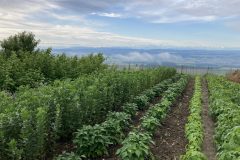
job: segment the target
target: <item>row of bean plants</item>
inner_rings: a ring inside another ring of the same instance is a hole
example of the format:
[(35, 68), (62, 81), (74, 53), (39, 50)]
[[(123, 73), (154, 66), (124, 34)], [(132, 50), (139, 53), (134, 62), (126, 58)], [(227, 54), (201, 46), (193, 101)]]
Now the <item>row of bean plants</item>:
[(33, 89), (25, 88), (20, 88), (18, 92), (12, 97), (2, 91), (0, 95), (0, 159), (43, 159), (52, 155), (54, 151), (56, 142), (70, 140), (73, 133), (84, 125), (94, 124), (103, 122), (106, 118), (106, 114), (110, 111), (117, 111), (124, 103), (133, 101), (133, 97), (163, 80), (173, 76), (176, 72), (175, 69), (161, 67), (161, 68), (136, 71), (109, 71), (95, 75), (90, 75), (79, 78), (73, 81), (68, 80), (60, 81), (56, 81), (52, 86), (45, 86)]
[(145, 91), (139, 95), (134, 98), (133, 103), (127, 103), (121, 107), (121, 112), (109, 112), (107, 115), (107, 119), (103, 123), (94, 125), (95, 126), (87, 125), (84, 126), (76, 132), (76, 136), (74, 140), (74, 143), (76, 147), (76, 155), (74, 153), (70, 154), (69, 153), (65, 153), (57, 158), (66, 158), (70, 156), (83, 155), (89, 158), (94, 158), (102, 156), (108, 154), (109, 146), (113, 145), (120, 144), (125, 136), (124, 133), (125, 130), (130, 127), (131, 122), (131, 118), (135, 116), (139, 110), (146, 110), (149, 106), (150, 102), (157, 97), (158, 97), (167, 89), (169, 85), (176, 81), (180, 78), (180, 74), (173, 77), (173, 78), (165, 80), (151, 88)]
[(151, 153), (150, 149), (150, 145), (153, 143), (152, 138), (155, 131), (160, 124), (160, 123), (166, 116), (170, 108), (176, 100), (177, 97), (181, 94), (184, 89), (186, 85), (188, 80), (187, 76), (182, 76), (179, 81), (170, 86), (169, 87), (164, 93), (160, 102), (149, 108), (146, 114), (141, 120), (141, 124), (136, 128), (128, 134), (127, 138), (122, 142), (122, 146), (121, 148), (117, 150), (116, 154), (123, 160), (135, 160), (154, 159), (154, 155)]
[(189, 106), (190, 110), (190, 114), (188, 117), (188, 121), (185, 127), (185, 132), (188, 142), (185, 155), (181, 156), (181, 159), (184, 160), (198, 159), (199, 160), (205, 160), (207, 159), (203, 153), (201, 151), (204, 135), (202, 120), (201, 113), (202, 109), (201, 96), (202, 96), (201, 91), (201, 79), (198, 75), (195, 79), (195, 82), (194, 93)]
[(240, 85), (236, 83), (228, 81), (224, 78), (211, 75), (207, 77), (210, 94), (210, 105), (211, 113), (214, 118), (216, 122), (215, 135), (215, 140), (217, 148), (217, 156), (219, 160), (240, 160)]

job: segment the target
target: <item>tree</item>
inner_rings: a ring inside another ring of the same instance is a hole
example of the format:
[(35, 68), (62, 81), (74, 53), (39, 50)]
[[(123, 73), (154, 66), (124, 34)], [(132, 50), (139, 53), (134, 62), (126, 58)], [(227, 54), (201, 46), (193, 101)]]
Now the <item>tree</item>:
[(21, 57), (21, 53), (25, 52), (32, 53), (33, 53), (38, 44), (39, 44), (40, 40), (36, 40), (35, 37), (35, 36), (33, 33), (24, 31), (24, 32), (19, 33), (9, 37), (0, 42), (1, 47), (2, 47), (3, 51), (2, 53), (8, 58), (14, 53), (18, 56), (16, 57)]

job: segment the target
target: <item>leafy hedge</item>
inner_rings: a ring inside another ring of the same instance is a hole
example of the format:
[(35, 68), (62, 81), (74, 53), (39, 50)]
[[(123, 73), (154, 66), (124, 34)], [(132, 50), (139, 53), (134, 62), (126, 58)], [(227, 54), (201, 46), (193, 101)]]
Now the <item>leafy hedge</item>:
[(7, 90), (11, 92), (15, 92), (19, 86), (28, 86), (32, 88), (42, 86), (43, 84), (47, 84), (51, 83), (55, 80), (60, 79), (65, 79), (69, 78), (71, 79), (75, 79), (86, 74), (91, 74), (95, 72), (100, 72), (107, 69), (107, 65), (103, 63), (105, 59), (102, 54), (83, 56), (85, 57), (71, 57), (64, 54), (54, 55), (49, 48), (49, 50), (36, 51), (36, 52), (31, 54), (27, 52), (22, 52), (21, 57), (17, 57), (15, 53), (6, 59), (0, 52), (0, 90)]
[(205, 155), (201, 152), (201, 148), (202, 146), (204, 133), (203, 129), (201, 113), (202, 109), (201, 96), (202, 96), (201, 91), (201, 79), (198, 75), (195, 79), (195, 87), (194, 93), (189, 106), (190, 108), (190, 114), (188, 117), (188, 121), (185, 127), (185, 133), (188, 140), (188, 144), (187, 146), (185, 155), (181, 156), (181, 159), (184, 160), (195, 160), (193, 159), (201, 160), (205, 160), (207, 159)]
[(165, 79), (172, 77), (177, 72), (173, 69), (169, 68), (160, 68), (137, 71), (112, 71), (110, 70), (97, 75), (90, 75), (81, 77), (73, 81), (66, 80), (64, 81), (56, 81), (52, 86), (45, 86), (33, 89), (25, 88), (20, 88), (13, 98), (3, 92), (0, 95), (1, 102), (0, 113), (0, 159), (43, 159), (52, 154), (57, 140), (70, 140), (73, 133), (84, 125), (91, 125), (103, 122), (106, 118), (106, 114), (110, 111), (116, 111), (120, 110), (122, 105), (127, 102), (133, 102), (133, 97), (157, 83)]
[(142, 122), (139, 127), (135, 130), (129, 133), (128, 137), (122, 142), (123, 146), (119, 149), (118, 149), (116, 154), (122, 159), (125, 160), (135, 160), (154, 159), (154, 157), (150, 150), (149, 144), (153, 143), (152, 138), (153, 134), (159, 125), (161, 121), (161, 120), (165, 118), (170, 107), (174, 102), (179, 95), (181, 94), (185, 87), (187, 83), (187, 77), (183, 76), (179, 81), (170, 85), (166, 92), (163, 94), (161, 102), (153, 106), (147, 111), (146, 115), (142, 118)]
[(105, 58), (102, 54), (91, 54), (87, 56), (80, 56), (82, 57), (74, 56), (68, 56), (64, 54), (58, 54), (52, 53), (52, 48), (45, 49), (41, 49), (37, 48), (40, 41), (36, 39), (34, 33), (25, 31), (11, 36), (7, 38), (0, 41), (0, 90), (5, 90), (9, 91), (13, 93), (17, 90), (19, 86), (28, 86), (32, 88), (38, 87), (43, 85), (51, 83), (55, 80), (60, 79), (75, 79), (86, 74), (98, 73), (108, 68), (108, 65), (104, 64)]
[(217, 155), (219, 160), (236, 160), (240, 159), (240, 105), (239, 101), (240, 97), (240, 85), (226, 80), (225, 78), (210, 75), (207, 77), (210, 94), (210, 105), (212, 116), (216, 119), (215, 138), (218, 153)]

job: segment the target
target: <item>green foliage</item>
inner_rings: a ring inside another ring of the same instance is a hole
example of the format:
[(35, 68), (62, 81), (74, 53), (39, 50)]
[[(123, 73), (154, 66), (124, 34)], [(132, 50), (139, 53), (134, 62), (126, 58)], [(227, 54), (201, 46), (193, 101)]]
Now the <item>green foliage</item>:
[(126, 160), (143, 160), (147, 158), (154, 159), (149, 147), (150, 144), (154, 142), (151, 140), (151, 136), (147, 133), (143, 133), (139, 132), (135, 131), (137, 132), (130, 132), (127, 138), (122, 142), (123, 146), (122, 148), (118, 149), (116, 153), (121, 159)]
[(77, 155), (73, 152), (68, 153), (64, 152), (64, 153), (53, 159), (56, 160), (84, 160), (82, 159), (87, 158), (83, 155), (81, 156)]
[(134, 98), (134, 102), (137, 104), (138, 108), (138, 109), (143, 110), (148, 106), (149, 102), (149, 98), (145, 95), (142, 95), (138, 96)]
[(145, 116), (142, 118), (141, 128), (142, 128), (146, 131), (151, 132), (149, 133), (154, 133), (157, 128), (160, 124), (158, 119), (153, 117)]
[(239, 94), (240, 88), (239, 84), (228, 81), (222, 77), (209, 75), (207, 78), (208, 79), (208, 83), (210, 94), (210, 106), (211, 112), (216, 121), (215, 136), (215, 140), (218, 151), (217, 157), (221, 160), (236, 160), (240, 158), (240, 129), (239, 130), (240, 119)]
[(24, 31), (25, 32), (19, 33), (17, 34), (8, 38), (3, 40), (0, 44), (3, 50), (5, 56), (8, 57), (9, 57), (14, 53), (19, 57), (21, 56), (21, 52), (28, 52), (32, 53), (35, 49), (39, 43), (41, 41), (35, 39), (35, 35), (34, 34), (30, 32), (28, 33)]
[(162, 106), (160, 105), (162, 104), (157, 104), (153, 107), (152, 107), (147, 111), (146, 116), (149, 117), (154, 117), (160, 120), (164, 118), (165, 118), (166, 114), (167, 113), (165, 108)]
[(156, 94), (153, 90), (154, 89), (149, 89), (145, 91), (144, 90), (143, 95), (146, 95), (147, 96), (149, 100), (153, 100), (154, 99)]
[[(123, 129), (120, 124), (120, 121), (113, 119), (109, 119), (107, 120), (101, 124), (106, 131), (107, 136), (109, 136), (110, 140), (111, 143), (113, 144), (117, 144), (122, 141), (122, 140), (124, 136)], [(108, 147), (108, 144), (107, 145)]]
[(219, 160), (239, 160), (240, 156), (240, 155), (239, 151), (229, 151), (225, 152), (220, 152), (219, 156)]
[(102, 63), (105, 61), (104, 55), (99, 53), (95, 55), (91, 54), (87, 56), (77, 57), (78, 56), (71, 57), (61, 54), (55, 55), (51, 53), (51, 49), (49, 48), (45, 50), (35, 49), (40, 41), (35, 39), (35, 35), (32, 33), (22, 32), (6, 39), (0, 42), (2, 49), (0, 52), (0, 90), (7, 90), (13, 92), (17, 90), (19, 86), (26, 85), (32, 88), (38, 87), (44, 84), (49, 83), (57, 79), (68, 79), (66, 78), (74, 79), (87, 74), (97, 73), (107, 69), (107, 65)]
[(174, 82), (175, 82), (180, 79), (180, 75), (178, 74), (175, 75), (175, 76), (170, 79), (165, 80), (165, 81), (154, 86), (152, 90), (153, 90), (154, 93), (155, 91), (155, 96), (160, 96), (164, 91), (168, 89), (169, 85), (170, 85)]
[(20, 59), (14, 52), (10, 57), (6, 59), (3, 55), (0, 55), (0, 89), (4, 90), (8, 90), (12, 92), (17, 91), (18, 87), (23, 85), (25, 86), (27, 85), (32, 88), (38, 87), (44, 84), (49, 83), (57, 79), (65, 79), (69, 78), (71, 79), (75, 79), (82, 76), (96, 72), (100, 72), (106, 69), (107, 67), (104, 63), (104, 58), (102, 54), (93, 55), (89, 55), (84, 57), (68, 57), (65, 55), (52, 55), (50, 50), (44, 51), (38, 51), (34, 54), (23, 53)]
[(23, 151), (22, 149), (18, 149), (17, 143), (15, 139), (13, 139), (7, 144), (9, 148), (7, 151), (8, 151), (11, 158), (13, 159), (20, 160), (21, 159), (21, 155)]
[(219, 154), (219, 159), (221, 160), (225, 160), (236, 159), (240, 158), (240, 126), (237, 126), (235, 127), (229, 131), (229, 132), (226, 136), (224, 141), (221, 147), (221, 151), (222, 150)]
[[(80, 154), (84, 154), (88, 157), (94, 157), (101, 156), (108, 153), (107, 149), (110, 144), (119, 144), (124, 136), (123, 130), (129, 126), (130, 116), (129, 114), (122, 112), (109, 112), (107, 116), (106, 121), (105, 121), (99, 125), (94, 125), (91, 129), (91, 126), (88, 126), (88, 130), (86, 132), (86, 127), (81, 128), (83, 129), (78, 130), (77, 135), (74, 140), (75, 143), (86, 144), (84, 145), (77, 145), (77, 150), (81, 151)], [(95, 150), (89, 150), (89, 148), (95, 148), (99, 152), (95, 153)], [(100, 136), (100, 139), (98, 136), (96, 140), (96, 134)], [(100, 146), (97, 149), (96, 148), (96, 146)], [(103, 143), (103, 142), (107, 142), (108, 143)], [(101, 141), (102, 143), (98, 142)], [(91, 134), (88, 133), (91, 132)], [(85, 140), (87, 141), (82, 141)]]
[(123, 130), (129, 127), (130, 117), (130, 115), (126, 113), (122, 112), (110, 112), (107, 116), (107, 117), (106, 121), (101, 124), (106, 130), (107, 131), (107, 135), (110, 136), (110, 140), (113, 144), (117, 144), (121, 142), (124, 135)]
[[(127, 113), (123, 112), (109, 112), (107, 115), (106, 121), (105, 121), (98, 126), (101, 126), (97, 129), (101, 129), (104, 128), (106, 132), (104, 132), (102, 136), (109, 137), (110, 140), (109, 143), (105, 143), (104, 146), (104, 147), (108, 148), (109, 146), (109, 144), (119, 144), (121, 143), (124, 136), (123, 130), (129, 127), (130, 117), (131, 115)], [(136, 113), (137, 107), (137, 105), (133, 103), (126, 103), (122, 108), (128, 112), (135, 113)], [(146, 125), (144, 125), (146, 129), (153, 129), (153, 125), (157, 126), (155, 125), (156, 122), (151, 119), (147, 120), (146, 118)], [(86, 142), (86, 144), (89, 148), (94, 148), (97, 144), (91, 142)], [(82, 154), (87, 154), (88, 156), (86, 157), (92, 156), (91, 153), (83, 153), (82, 151)], [(97, 155), (100, 156), (107, 153), (108, 152), (101, 152), (101, 155)], [(81, 129), (77, 132), (82, 133), (84, 129), (83, 127), (83, 130)], [(76, 141), (77, 137), (73, 140)], [(88, 139), (91, 139), (89, 136)], [(80, 148), (76, 149), (79, 150), (79, 149)]]
[(127, 103), (122, 106), (123, 112), (124, 112), (131, 115), (132, 116), (134, 116), (136, 113), (138, 108), (136, 104), (134, 103)]
[(201, 149), (203, 140), (203, 129), (201, 115), (202, 108), (201, 97), (201, 80), (199, 76), (198, 75), (195, 79), (195, 90), (192, 98), (190, 104), (190, 114), (188, 117), (188, 121), (185, 127), (185, 133), (188, 140), (188, 143), (185, 155), (181, 156), (181, 159), (184, 160), (195, 160), (193, 159), (205, 160), (207, 159), (203, 153), (201, 153)]
[[(8, 144), (13, 138), (17, 143), (15, 150), (20, 150), (19, 155), (22, 159), (29, 157), (32, 159), (43, 159), (53, 154), (57, 140), (71, 140), (72, 134), (85, 125), (93, 125), (97, 123), (103, 123), (94, 131), (97, 133), (102, 133), (103, 144), (97, 141), (102, 139), (100, 138), (94, 139), (94, 143), (90, 144), (86, 141), (84, 148), (95, 146), (96, 142), (101, 150), (92, 155), (94, 156), (106, 153), (106, 148), (111, 144), (118, 143), (123, 137), (123, 131), (129, 124), (130, 114), (124, 113), (114, 113), (107, 116), (108, 112), (122, 110), (121, 106), (127, 102), (133, 101), (133, 98), (156, 83), (173, 76), (175, 73), (175, 69), (163, 68), (153, 69), (137, 71), (117, 71), (111, 70), (93, 75), (85, 75), (73, 81), (70, 80), (56, 81), (51, 85), (31, 89), (28, 87), (20, 87), (18, 91), (14, 94), (14, 98), (3, 92), (0, 95), (0, 139), (2, 143), (0, 143), (0, 159), (11, 159), (12, 151), (6, 152), (10, 147)], [(97, 134), (90, 134), (88, 139), (90, 139)], [(148, 79), (143, 81), (143, 77), (149, 77)], [(79, 135), (79, 139), (83, 138)], [(92, 153), (89, 153), (90, 158)], [(104, 133), (101, 132), (103, 128)], [(80, 148), (82, 147), (79, 142)], [(79, 132), (81, 133), (81, 128)]]
[(222, 147), (226, 150), (239, 151), (240, 147), (240, 126), (235, 126), (237, 127), (232, 128), (226, 136), (225, 140)]
[(197, 151), (194, 149), (189, 149), (184, 156), (181, 156), (181, 160), (207, 160), (207, 157), (201, 152)]
[[(127, 113), (123, 112), (109, 112), (107, 116), (106, 121), (102, 123), (99, 125), (89, 126), (85, 126), (81, 129), (79, 129), (74, 140), (75, 145), (76, 143), (77, 149), (77, 153), (81, 155), (82, 154), (86, 155), (88, 157), (95, 158), (93, 157), (101, 156), (105, 154), (108, 154), (107, 149), (108, 148), (110, 144), (117, 144), (121, 142), (124, 135), (123, 132), (124, 129), (129, 126), (130, 117), (131, 115)], [(123, 109), (124, 110), (133, 114), (136, 110), (137, 108), (136, 104), (131, 104), (127, 103)]]
[[(122, 110), (121, 106), (127, 102), (133, 102), (133, 97), (135, 97), (145, 90), (162, 81), (175, 75), (176, 69), (162, 67), (160, 68), (135, 71), (129, 70), (122, 71), (112, 70), (106, 70), (107, 65), (103, 64), (105, 59), (102, 54), (92, 55), (79, 58), (77, 57), (68, 57), (64, 54), (58, 55), (51, 54), (51, 49), (43, 50), (36, 49), (38, 42), (32, 33), (24, 33), (13, 36), (1, 43), (3, 49), (0, 53), (0, 90), (7, 90), (15, 93), (11, 96), (4, 92), (0, 92), (0, 159), (45, 159), (53, 154), (57, 140), (68, 140), (72, 138), (72, 134), (82, 127), (84, 128), (78, 131), (76, 135), (75, 144), (78, 146), (77, 153), (87, 152), (86, 156), (93, 157), (107, 153), (106, 149), (109, 144), (118, 143), (123, 137), (123, 129), (129, 126), (130, 114), (134, 114), (136, 107), (133, 105), (127, 109), (122, 108), (127, 113), (114, 113), (106, 117), (108, 112)], [(142, 102), (145, 106), (149, 100), (145, 94)], [(153, 97), (153, 92), (149, 90), (146, 94), (150, 97)], [(85, 135), (92, 140), (90, 145), (88, 140), (84, 139)], [(103, 122), (105, 123), (91, 127), (86, 125), (92, 125)], [(69, 157), (75, 157), (70, 153)], [(45, 85), (50, 83), (52, 85)]]
[(77, 147), (77, 151), (76, 149), (77, 154), (81, 155), (85, 155), (88, 157), (94, 158), (95, 157), (101, 156), (104, 154), (108, 154), (108, 149), (107, 147), (111, 144), (112, 144), (110, 137), (109, 135), (108, 137), (107, 131), (103, 126), (97, 125), (93, 125), (95, 126), (83, 126), (81, 130), (79, 130), (76, 132), (76, 136), (74, 140), (74, 143)]
[(107, 121), (110, 120), (114, 120), (118, 122), (121, 128), (123, 128), (129, 125), (130, 117), (130, 115), (126, 113), (122, 112), (112, 112), (108, 113), (107, 117)]
[[(125, 160), (134, 160), (155, 159), (150, 151), (149, 146), (152, 142), (151, 137), (154, 132), (162, 119), (165, 117), (168, 110), (173, 102), (181, 93), (184, 89), (187, 83), (187, 78), (186, 76), (182, 76), (176, 83), (173, 83), (168, 85), (168, 89), (164, 92), (160, 103), (156, 104), (149, 109), (146, 114), (147, 115), (142, 118), (142, 122), (135, 132), (130, 132), (128, 136), (122, 143), (123, 146), (119, 149), (118, 149), (116, 154), (122, 159)], [(171, 91), (174, 93), (170, 95), (168, 93)], [(162, 89), (166, 87), (162, 86)]]

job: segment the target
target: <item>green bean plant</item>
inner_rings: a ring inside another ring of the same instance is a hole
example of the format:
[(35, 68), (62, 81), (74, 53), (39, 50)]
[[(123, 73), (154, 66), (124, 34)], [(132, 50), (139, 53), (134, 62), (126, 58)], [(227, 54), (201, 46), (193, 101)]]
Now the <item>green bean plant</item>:
[(239, 100), (240, 94), (240, 85), (236, 83), (228, 81), (225, 77), (220, 76), (208, 75), (207, 78), (209, 90), (210, 107), (211, 115), (216, 120), (215, 134), (214, 136), (217, 149), (217, 156), (219, 160), (236, 160), (240, 159), (240, 140), (239, 136), (240, 131), (239, 127), (240, 121), (240, 104)]
[(123, 142), (122, 141), (123, 147), (119, 149), (116, 153), (121, 159), (126, 160), (145, 160), (146, 158), (150, 159), (154, 159), (149, 147), (149, 145), (154, 143), (152, 140), (150, 135), (148, 134), (150, 133), (142, 133), (137, 131), (133, 132), (135, 131), (129, 133), (128, 138), (126, 138)]
[(202, 109), (201, 96), (202, 96), (201, 91), (201, 78), (198, 76), (196, 76), (195, 81), (194, 93), (189, 106), (190, 108), (190, 114), (188, 117), (188, 121), (185, 127), (185, 133), (188, 140), (188, 143), (185, 155), (181, 156), (181, 159), (184, 160), (189, 160), (194, 159), (205, 160), (207, 159), (205, 155), (201, 152), (201, 148), (202, 146), (204, 133), (203, 128), (201, 114)]

